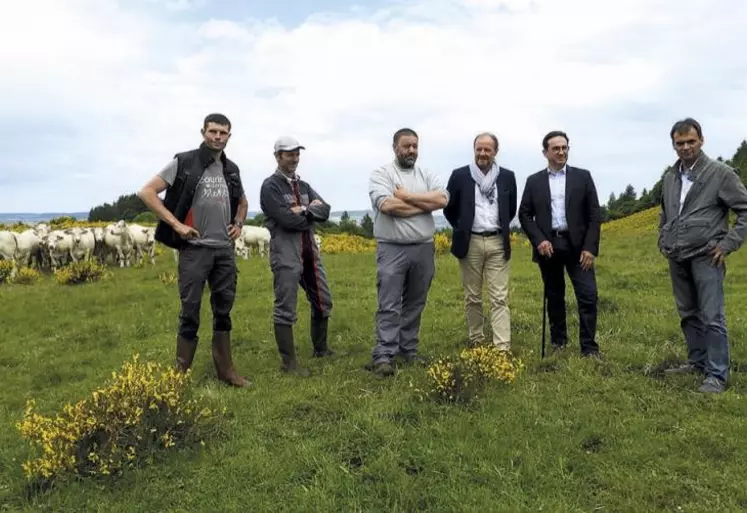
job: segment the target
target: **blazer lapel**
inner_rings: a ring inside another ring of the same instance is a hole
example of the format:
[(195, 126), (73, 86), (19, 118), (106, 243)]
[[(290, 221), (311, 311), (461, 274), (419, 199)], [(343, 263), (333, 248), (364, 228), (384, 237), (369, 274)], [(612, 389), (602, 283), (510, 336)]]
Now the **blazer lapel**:
[(501, 168), (499, 166), (499, 174), (496, 181), (496, 191), (497, 203), (496, 207), (498, 210), (498, 217), (499, 227), (502, 227), (501, 216), (501, 205), (508, 200), (503, 200), (506, 196), (504, 189), (505, 181), (504, 176), (505, 176)]
[(541, 201), (547, 206), (548, 212), (552, 212), (551, 198), (551, 194), (549, 182), (549, 174), (546, 168), (541, 173), (539, 177), (538, 184), (539, 187), (538, 192), (540, 196)]
[(475, 211), (476, 207), (475, 200), (475, 190), (476, 184), (468, 169), (465, 176), (465, 189), (466, 197), (465, 199), (466, 211), (472, 213), (472, 219), (474, 220)]
[(565, 205), (566, 213), (568, 212), (571, 198), (576, 187), (576, 174), (570, 166), (566, 166), (565, 189)]

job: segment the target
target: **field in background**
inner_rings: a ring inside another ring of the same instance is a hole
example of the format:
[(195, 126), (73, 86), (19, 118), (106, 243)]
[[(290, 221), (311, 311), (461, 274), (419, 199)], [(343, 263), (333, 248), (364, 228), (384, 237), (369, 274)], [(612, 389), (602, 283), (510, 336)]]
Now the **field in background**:
[[(747, 456), (743, 369), (747, 287), (747, 257), (743, 251), (728, 258), (727, 317), (735, 368), (730, 389), (719, 397), (698, 395), (696, 377), (661, 378), (658, 364), (684, 355), (665, 262), (656, 250), (655, 210), (608, 224), (604, 230), (597, 268), (600, 294), (599, 342), (607, 360), (602, 364), (578, 358), (576, 313), (570, 283), (567, 288), (571, 352), (562, 358), (539, 360), (542, 306), (541, 281), (526, 244), (516, 244), (510, 285), (514, 350), (527, 366), (514, 384), (490, 387), (478, 402), (467, 407), (447, 406), (419, 400), (415, 390), (425, 382), (424, 368), (405, 368), (393, 379), (380, 379), (362, 369), (370, 357), (375, 309), (375, 257), (371, 254), (333, 254), (324, 258), (335, 302), (329, 336), (337, 358), (311, 362), (307, 302), (301, 297), (296, 335), (300, 353), (315, 375), (305, 380), (281, 375), (272, 332), (272, 277), (265, 259), (239, 260), (238, 296), (234, 312), (234, 361), (257, 385), (250, 391), (228, 389), (216, 383), (209, 352), (210, 307), (205, 295), (202, 331), (194, 369), (200, 392), (230, 412), (229, 439), (195, 451), (175, 453), (149, 467), (127, 473), (117, 480), (73, 482), (31, 501), (24, 498), (21, 465), (28, 453), (14, 426), (32, 396), (45, 414), (86, 396), (136, 351), (144, 359), (172, 362), (178, 300), (175, 285), (163, 285), (158, 275), (175, 269), (170, 251), (159, 257), (156, 267), (113, 269), (113, 275), (102, 283), (72, 287), (58, 286), (49, 277), (32, 286), (0, 286), (3, 315), (0, 360), (4, 386), (0, 390), (0, 502), (6, 510), (105, 511), (564, 511), (736, 511), (747, 507), (745, 460)], [(457, 260), (447, 254), (437, 257), (437, 272), (422, 322), (421, 350), (428, 355), (455, 354), (463, 345), (466, 332)]]

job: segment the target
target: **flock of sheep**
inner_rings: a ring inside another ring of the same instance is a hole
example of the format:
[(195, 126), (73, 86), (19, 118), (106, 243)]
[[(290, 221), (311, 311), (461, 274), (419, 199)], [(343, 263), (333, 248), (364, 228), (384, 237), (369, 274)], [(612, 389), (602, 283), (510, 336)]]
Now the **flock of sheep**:
[[(155, 265), (155, 228), (127, 222), (121, 220), (103, 227), (75, 227), (63, 229), (52, 229), (47, 223), (38, 223), (19, 233), (0, 229), (0, 259), (13, 261), (14, 269), (21, 267), (34, 267), (40, 270), (55, 270), (71, 262), (94, 259), (107, 266), (110, 259), (115, 266), (126, 267), (140, 264), (146, 257)], [(248, 260), (254, 248), (259, 256), (267, 256), (270, 234), (267, 228), (247, 225), (242, 228), (242, 233), (235, 243), (236, 255)], [(174, 251), (174, 259), (178, 260), (178, 252)], [(321, 241), (317, 239), (319, 246)]]

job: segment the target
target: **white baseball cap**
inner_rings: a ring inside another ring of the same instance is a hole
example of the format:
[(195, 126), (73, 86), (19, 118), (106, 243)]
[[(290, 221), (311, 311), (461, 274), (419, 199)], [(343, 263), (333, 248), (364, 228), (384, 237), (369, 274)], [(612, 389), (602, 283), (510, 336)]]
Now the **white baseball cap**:
[(306, 149), (295, 138), (288, 136), (282, 136), (275, 141), (274, 148), (274, 152), (283, 151), (292, 151), (298, 149)]

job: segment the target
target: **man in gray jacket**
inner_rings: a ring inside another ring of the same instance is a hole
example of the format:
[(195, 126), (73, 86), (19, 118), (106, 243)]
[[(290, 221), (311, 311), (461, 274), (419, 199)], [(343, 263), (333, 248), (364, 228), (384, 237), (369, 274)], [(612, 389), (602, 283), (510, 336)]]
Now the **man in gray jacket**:
[(444, 208), (448, 204), (449, 194), (436, 175), (416, 165), (419, 138), (413, 130), (404, 127), (395, 133), (393, 139), (394, 160), (372, 172), (369, 183), (369, 194), (374, 212), (374, 236), (377, 241), (377, 275), (378, 309), (376, 316), (376, 344), (372, 351), (372, 361), (365, 367), (382, 376), (394, 375), (393, 357), (398, 353), (409, 363), (423, 360), (418, 352), (420, 321), (435, 270), (435, 248), (434, 244), (435, 222), (432, 211)]
[(298, 364), (294, 345), (293, 326), (297, 320), (296, 306), (299, 283), (304, 290), (311, 307), (310, 333), (315, 357), (331, 356), (335, 353), (327, 347), (327, 327), (332, 305), (326, 274), (314, 236), (313, 223), (327, 221), (331, 208), (308, 183), (300, 179), (296, 172), (300, 157), (300, 150), (306, 148), (290, 137), (280, 137), (274, 145), (274, 153), (278, 166), (275, 172), (262, 183), (260, 194), (260, 207), (266, 218), (265, 224), (271, 234), (270, 247), (270, 261), (274, 282), (274, 329), (277, 346), (282, 358), (281, 370), (303, 376), (309, 376), (309, 371)]
[[(719, 393), (724, 391), (729, 375), (729, 348), (724, 309), (723, 281), (726, 270), (724, 258), (742, 245), (747, 227), (747, 190), (736, 172), (724, 163), (709, 158), (702, 150), (703, 136), (700, 124), (691, 117), (675, 123), (669, 135), (679, 158), (663, 178), (659, 240), (658, 245), (663, 255), (668, 258), (674, 296), (688, 349), (688, 362), (684, 365), (666, 370), (667, 374), (699, 372), (705, 376), (699, 391), (708, 393)], [(729, 209), (737, 214), (735, 225), (729, 229)]]

